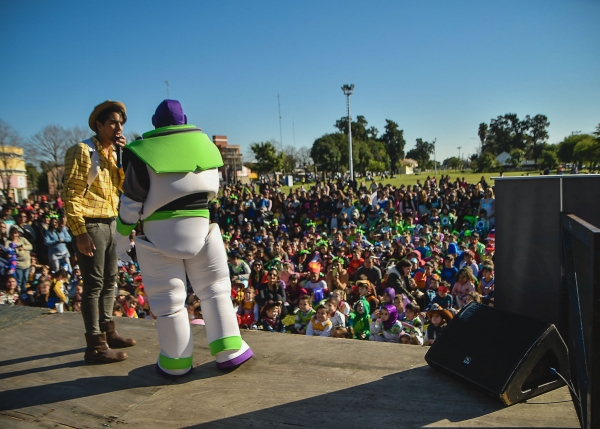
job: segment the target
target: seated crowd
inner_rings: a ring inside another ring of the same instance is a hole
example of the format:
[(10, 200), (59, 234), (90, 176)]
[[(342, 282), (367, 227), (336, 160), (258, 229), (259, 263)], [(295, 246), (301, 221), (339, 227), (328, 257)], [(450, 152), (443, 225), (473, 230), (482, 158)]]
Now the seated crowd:
[[(492, 188), (483, 179), (474, 185), (443, 175), (440, 180), (430, 178), (411, 187), (366, 183), (351, 185), (330, 181), (281, 193), (279, 185), (262, 181), (257, 185), (226, 186), (210, 204), (211, 221), (219, 224), (228, 256), (232, 285), (231, 298), (241, 327), (283, 333), (424, 345), (431, 344), (454, 315), (471, 301), (494, 305), (494, 218), (495, 202)], [(17, 205), (9, 201), (0, 214), (0, 227), (5, 288), (0, 292), (0, 304), (52, 307), (61, 302), (66, 310), (80, 311), (82, 283), (59, 198), (53, 205), (42, 199)], [(132, 235), (131, 263), (121, 265), (113, 315), (126, 317), (153, 317), (136, 261)], [(188, 287), (187, 307), (191, 324), (202, 324), (202, 304)]]

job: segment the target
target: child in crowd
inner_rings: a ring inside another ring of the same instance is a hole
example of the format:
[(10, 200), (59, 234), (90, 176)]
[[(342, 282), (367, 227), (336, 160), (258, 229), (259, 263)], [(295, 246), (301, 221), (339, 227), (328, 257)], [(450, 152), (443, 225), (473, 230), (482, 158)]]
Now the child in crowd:
[(427, 317), (430, 322), (427, 328), (424, 341), (426, 345), (432, 345), (437, 337), (441, 334), (442, 330), (446, 325), (453, 317), (451, 312), (435, 304), (427, 313)]
[(264, 331), (273, 332), (285, 333), (285, 328), (280, 318), (280, 307), (277, 303), (273, 302), (267, 302), (260, 311), (261, 325)]
[(368, 338), (373, 341), (384, 342), (393, 342), (398, 343), (400, 335), (402, 331), (402, 326), (398, 320), (398, 315), (396, 307), (388, 303), (382, 310), (377, 310), (374, 315), (375, 320), (371, 323), (370, 330), (371, 336)]
[(330, 336), (332, 328), (332, 323), (329, 319), (329, 314), (327, 308), (323, 305), (319, 305), (316, 310), (316, 314), (311, 317), (310, 322), (307, 326), (306, 333), (307, 336), (317, 336), (326, 337)]
[(379, 303), (378, 299), (377, 299), (373, 293), (373, 289), (371, 283), (367, 280), (360, 280), (356, 282), (358, 289), (360, 297), (364, 297), (368, 301), (371, 308), (377, 308)]
[(347, 330), (345, 326), (345, 319), (344, 315), (340, 312), (338, 310), (339, 301), (334, 298), (329, 298), (324, 305), (328, 309), (329, 315), (329, 319), (332, 324), (332, 330), (330, 336), (337, 338), (346, 338)]
[(323, 279), (320, 278), (320, 264), (315, 263), (313, 266), (311, 262), (309, 278), (305, 285), (305, 289), (309, 292), (312, 298), (313, 306), (318, 306), (325, 297), (326, 289), (327, 288), (326, 283)]
[(18, 290), (16, 277), (12, 275), (8, 275), (6, 279), (5, 284), (3, 290), (0, 290), (0, 304), (9, 305), (21, 305), (20, 298), (19, 290)]
[(477, 263), (475, 261), (475, 253), (471, 250), (465, 250), (464, 254), (464, 258), (460, 265), (460, 269), (467, 267), (471, 269), (472, 274), (476, 279), (478, 274), (479, 270)]
[(59, 303), (68, 304), (69, 300), (67, 296), (67, 287), (69, 280), (69, 275), (66, 270), (60, 269), (55, 275), (52, 289), (50, 295), (51, 299), (55, 303)]
[(316, 313), (311, 304), (311, 297), (307, 295), (300, 296), (298, 310), (295, 315), (295, 323), (292, 329), (292, 333), (304, 335), (306, 334), (307, 326), (311, 321), (311, 319)]
[(468, 293), (476, 291), (475, 284), (476, 280), (471, 269), (468, 267), (463, 267), (459, 272), (457, 277), (458, 281), (454, 286), (452, 290), (452, 294), (455, 298), (458, 309), (462, 309), (463, 306), (466, 305), (466, 300)]
[(401, 323), (403, 328), (407, 333), (416, 335), (419, 340), (419, 344), (423, 345), (423, 335), (422, 330), (423, 324), (419, 317), (420, 309), (419, 305), (411, 303), (406, 306), (406, 313), (405, 317)]
[(421, 344), (417, 335), (409, 333), (405, 331), (404, 330), (400, 336), (400, 342), (401, 344), (412, 345), (421, 345)]
[(442, 282), (438, 287), (436, 296), (432, 299), (431, 303), (430, 308), (434, 305), (439, 305), (442, 309), (446, 309), (452, 311), (452, 307), (453, 303), (452, 295), (449, 294), (450, 289), (450, 285), (446, 282)]
[(191, 324), (204, 326), (205, 324), (203, 318), (201, 306), (200, 301), (198, 301), (194, 303), (193, 312), (193, 318), (190, 322)]
[(348, 321), (351, 310), (350, 306), (345, 300), (346, 298), (346, 294), (344, 290), (336, 289), (331, 293), (331, 297), (338, 300), (338, 311), (344, 315), (345, 321), (347, 326)]
[(81, 313), (81, 304), (82, 300), (83, 288), (82, 282), (78, 282), (80, 283), (75, 286), (75, 293), (72, 299), (73, 312), (74, 311), (80, 313)]
[(304, 295), (308, 294), (307, 290), (299, 284), (299, 278), (298, 274), (294, 273), (289, 276), (287, 285), (285, 289), (286, 295), (286, 301), (289, 305), (291, 311), (299, 307), (299, 299)]
[(472, 302), (481, 303), (482, 303), (482, 297), (479, 293), (475, 292), (469, 292), (466, 299), (466, 304), (464, 305), (467, 305)]
[(455, 259), (453, 255), (448, 255), (444, 257), (444, 266), (440, 272), (441, 280), (450, 283), (448, 284), (453, 284), (456, 282), (456, 278), (458, 273), (458, 269), (454, 265)]
[(493, 267), (490, 265), (484, 265), (481, 271), (482, 271), (481, 287), (482, 295), (488, 299), (494, 295), (494, 286)]
[(238, 309), (238, 313), (241, 317), (240, 318), (240, 325), (247, 328), (251, 328), (259, 319), (259, 308), (258, 304), (255, 299), (256, 295), (255, 291), (253, 287), (249, 287), (244, 290), (244, 299)]
[(351, 338), (362, 340), (368, 340), (370, 336), (370, 323), (371, 325), (370, 308), (369, 304), (366, 299), (362, 298), (354, 304), (354, 308), (349, 318), (349, 333)]

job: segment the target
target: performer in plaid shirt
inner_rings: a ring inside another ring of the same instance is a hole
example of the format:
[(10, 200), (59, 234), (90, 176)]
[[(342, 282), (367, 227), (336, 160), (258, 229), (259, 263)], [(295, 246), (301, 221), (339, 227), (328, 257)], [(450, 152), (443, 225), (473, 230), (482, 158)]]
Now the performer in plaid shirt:
[[(127, 358), (127, 353), (111, 349), (135, 345), (135, 340), (123, 338), (116, 332), (112, 315), (112, 311), (118, 272), (117, 257), (115, 250), (116, 218), (118, 211), (119, 194), (124, 178), (124, 172), (116, 163), (116, 147), (123, 147), (126, 142), (123, 132), (123, 125), (127, 120), (125, 107), (123, 103), (108, 100), (95, 107), (89, 119), (89, 126), (96, 134), (90, 141), (78, 143), (69, 149), (65, 156), (65, 209), (68, 225), (76, 239), (76, 249), (78, 261), (83, 275), (83, 290), (81, 308), (85, 326), (87, 347), (85, 354), (85, 361), (91, 363), (104, 363), (120, 361)], [(92, 165), (92, 154), (95, 149), (99, 158), (99, 167), (92, 183), (88, 187), (88, 179)]]

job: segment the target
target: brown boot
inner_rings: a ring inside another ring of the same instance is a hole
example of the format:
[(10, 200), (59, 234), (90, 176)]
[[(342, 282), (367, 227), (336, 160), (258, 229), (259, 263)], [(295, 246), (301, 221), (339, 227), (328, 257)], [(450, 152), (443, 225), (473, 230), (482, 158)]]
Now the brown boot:
[(106, 341), (106, 333), (96, 334), (97, 335), (89, 334), (85, 334), (87, 345), (84, 357), (86, 363), (110, 363), (122, 361), (128, 357), (127, 353), (110, 349)]
[(137, 340), (121, 337), (116, 330), (114, 321), (108, 321), (106, 322), (100, 322), (100, 331), (106, 333), (106, 337), (108, 346), (112, 348), (121, 348), (134, 346)]

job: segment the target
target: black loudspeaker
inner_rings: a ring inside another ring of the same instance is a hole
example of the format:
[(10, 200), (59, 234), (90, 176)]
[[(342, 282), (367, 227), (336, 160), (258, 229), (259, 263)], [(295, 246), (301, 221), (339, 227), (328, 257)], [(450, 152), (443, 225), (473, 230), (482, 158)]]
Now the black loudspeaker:
[(570, 373), (567, 347), (554, 325), (496, 309), (485, 305), (472, 303), (467, 306), (447, 325), (426, 354), (425, 359), (431, 367), (442, 371), (494, 396), (506, 405), (510, 405), (557, 388), (566, 384), (551, 368), (570, 381)]

